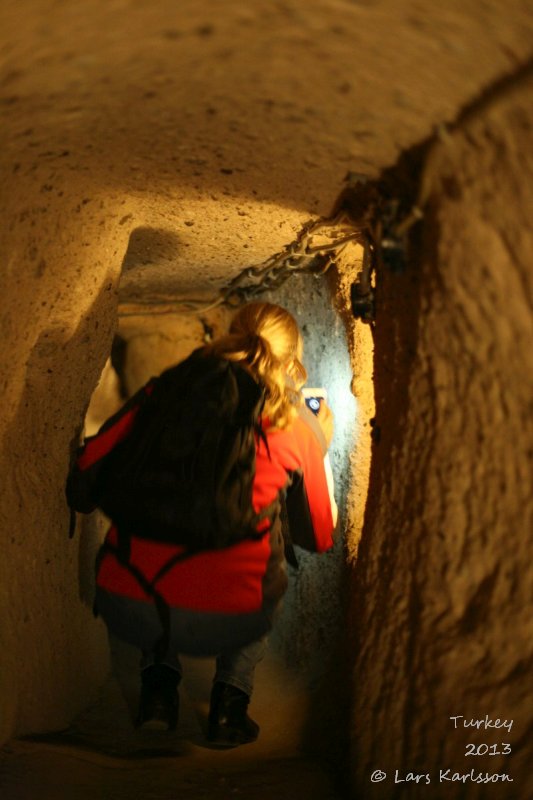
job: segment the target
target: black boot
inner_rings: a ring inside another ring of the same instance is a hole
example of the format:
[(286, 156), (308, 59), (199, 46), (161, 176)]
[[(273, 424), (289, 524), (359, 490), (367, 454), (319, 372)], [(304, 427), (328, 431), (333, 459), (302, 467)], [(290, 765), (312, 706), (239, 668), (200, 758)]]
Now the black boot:
[(231, 685), (217, 681), (212, 688), (208, 725), (207, 739), (214, 743), (226, 746), (234, 746), (255, 741), (259, 733), (259, 726), (246, 714), (250, 698), (245, 692)]
[(136, 725), (148, 730), (174, 730), (177, 724), (179, 711), (179, 697), (177, 689), (180, 679), (179, 672), (163, 664), (156, 664), (141, 670), (141, 690), (139, 710)]

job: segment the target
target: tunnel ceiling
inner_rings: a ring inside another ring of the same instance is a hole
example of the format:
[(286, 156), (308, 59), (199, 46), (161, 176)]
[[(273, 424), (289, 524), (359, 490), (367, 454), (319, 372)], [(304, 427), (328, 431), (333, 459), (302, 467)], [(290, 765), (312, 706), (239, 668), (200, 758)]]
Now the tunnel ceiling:
[[(1, 98), (7, 141), (4, 152), (10, 174), (25, 179), (38, 174), (40, 203), (60, 194), (71, 198), (72, 215), (84, 204), (116, 201), (115, 225), (132, 233), (124, 267), (125, 289), (183, 291), (219, 284), (243, 267), (260, 263), (294, 239), (303, 222), (312, 216), (328, 214), (349, 170), (375, 176), (402, 151), (430, 134), (439, 123), (453, 120), (460, 108), (501, 76), (514, 72), (530, 53), (531, 21), (527, 2), (508, 0), (504, 17), (498, 0), (448, 0), (444, 3), (397, 0), (290, 0), (286, 2), (226, 0), (87, 1), (3, 0), (0, 20), (3, 33)], [(99, 231), (88, 231), (88, 243)]]

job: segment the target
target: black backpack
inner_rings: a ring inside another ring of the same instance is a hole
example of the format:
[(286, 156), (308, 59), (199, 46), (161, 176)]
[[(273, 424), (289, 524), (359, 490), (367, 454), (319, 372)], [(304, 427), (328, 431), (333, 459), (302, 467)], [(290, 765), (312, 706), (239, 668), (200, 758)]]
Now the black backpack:
[[(156, 660), (161, 661), (167, 653), (170, 633), (170, 609), (156, 586), (175, 564), (202, 550), (223, 548), (249, 537), (256, 538), (264, 535), (265, 529), (258, 533), (257, 526), (262, 519), (268, 518), (270, 526), (280, 507), (278, 498), (258, 515), (253, 511), (252, 494), (255, 466), (256, 440), (262, 441), (269, 455), (268, 444), (260, 426), (266, 388), (256, 382), (245, 369), (230, 361), (208, 354), (201, 347), (180, 364), (167, 370), (154, 380), (150, 394), (141, 391), (134, 400), (140, 402), (132, 431), (93, 467), (88, 476), (74, 464), (67, 481), (67, 499), (72, 509), (87, 513), (99, 506), (117, 525), (118, 547), (105, 542), (100, 549), (96, 566), (110, 551), (127, 567), (156, 605), (162, 625), (162, 634), (154, 649)], [(184, 551), (170, 557), (151, 581), (130, 562), (130, 540), (132, 535), (185, 546)]]
[[(91, 504), (102, 509), (116, 524), (123, 544), (131, 535), (185, 546), (189, 552), (226, 547), (247, 537), (258, 537), (257, 526), (262, 516), (268, 516), (272, 508), (260, 515), (254, 514), (252, 496), (257, 435), (267, 444), (259, 422), (266, 392), (244, 368), (228, 360), (208, 354), (201, 348), (154, 380), (151, 394), (144, 394), (131, 433), (103, 458), (91, 486)], [(83, 494), (75, 484), (84, 478), (73, 470), (67, 484), (67, 497), (72, 508), (83, 511), (77, 498)]]

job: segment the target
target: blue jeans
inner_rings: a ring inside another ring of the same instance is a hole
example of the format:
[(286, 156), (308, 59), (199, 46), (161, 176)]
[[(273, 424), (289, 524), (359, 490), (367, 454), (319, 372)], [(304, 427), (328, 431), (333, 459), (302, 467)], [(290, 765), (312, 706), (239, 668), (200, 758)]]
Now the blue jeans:
[[(177, 608), (170, 609), (170, 634), (167, 653), (162, 662), (182, 675), (182, 669), (177, 653), (195, 656), (216, 656), (216, 671), (214, 681), (228, 683), (251, 695), (255, 666), (264, 656), (268, 632), (272, 626), (272, 621), (277, 605), (248, 614), (216, 614)], [(161, 618), (154, 604), (117, 595), (97, 587), (96, 596), (96, 607), (112, 634), (138, 648), (143, 654), (141, 670), (155, 663), (154, 650), (162, 634)]]
[[(267, 637), (263, 636), (258, 640), (238, 649), (222, 651), (216, 658), (216, 670), (213, 683), (220, 682), (229, 684), (241, 690), (251, 697), (253, 689), (255, 667), (263, 658), (266, 648)], [(172, 657), (167, 656), (162, 663), (176, 671), (182, 677), (182, 667), (178, 655)], [(153, 654), (145, 653), (141, 661), (141, 670), (151, 666), (155, 663)]]

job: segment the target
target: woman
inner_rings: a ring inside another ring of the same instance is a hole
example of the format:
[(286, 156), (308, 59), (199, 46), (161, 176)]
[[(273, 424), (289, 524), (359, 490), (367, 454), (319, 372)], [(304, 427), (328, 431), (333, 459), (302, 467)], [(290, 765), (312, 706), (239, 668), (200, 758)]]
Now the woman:
[[(247, 714), (256, 663), (262, 658), (266, 633), (271, 629), (274, 613), (287, 587), (284, 539), (279, 512), (269, 525), (258, 526), (259, 534), (222, 549), (197, 552), (179, 560), (180, 546), (130, 536), (129, 559), (133, 569), (124, 566), (117, 554), (119, 534), (115, 525), (110, 529), (97, 566), (96, 608), (114, 635), (139, 647), (143, 653), (141, 665), (141, 696), (138, 725), (174, 729), (178, 719), (178, 687), (182, 670), (177, 654), (217, 655), (209, 716), (208, 738), (217, 744), (232, 745), (255, 741), (260, 728)], [(323, 404), (317, 418), (302, 403), (300, 389), (307, 377), (301, 361), (302, 339), (296, 321), (285, 309), (273, 304), (255, 302), (242, 307), (234, 317), (229, 333), (199, 352), (227, 360), (243, 368), (267, 392), (262, 417), (262, 436), (256, 438), (255, 474), (253, 478), (252, 505), (257, 514), (286, 498), (292, 542), (312, 551), (323, 552), (332, 546), (334, 500), (330, 499), (323, 461), (333, 433), (332, 412)], [(149, 383), (86, 444), (75, 468), (86, 470), (131, 432), (141, 393), (152, 391)], [(163, 657), (155, 658), (155, 645), (161, 634), (161, 621), (152, 597), (147, 594), (145, 584), (158, 574), (174, 554), (179, 554), (173, 568), (164, 573), (156, 588), (170, 610), (168, 645)]]

